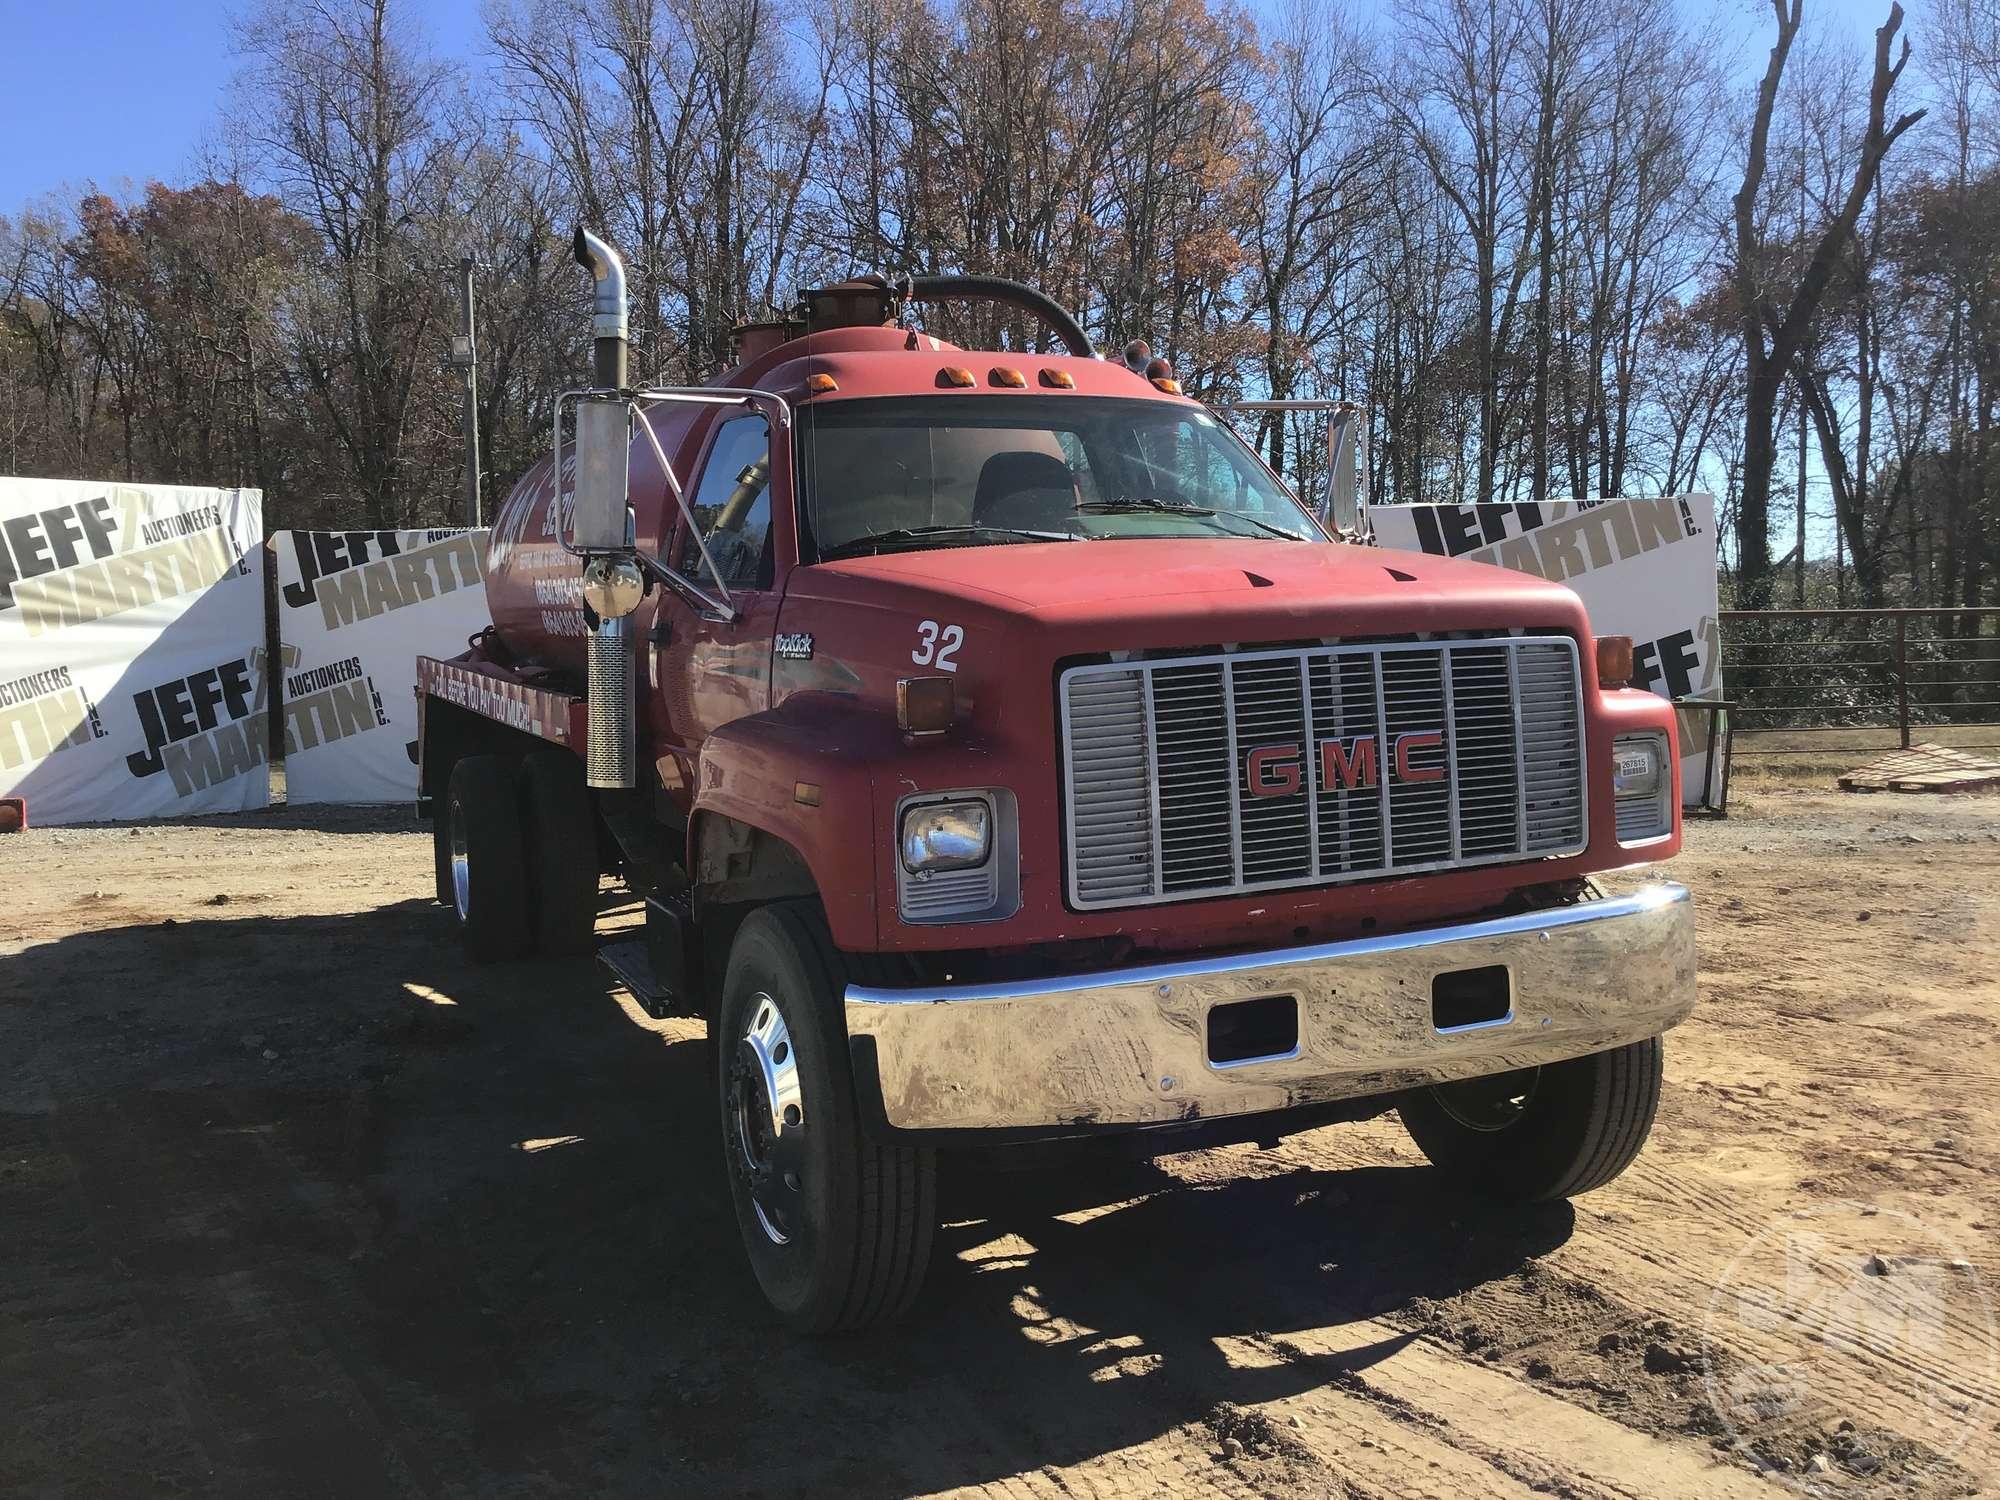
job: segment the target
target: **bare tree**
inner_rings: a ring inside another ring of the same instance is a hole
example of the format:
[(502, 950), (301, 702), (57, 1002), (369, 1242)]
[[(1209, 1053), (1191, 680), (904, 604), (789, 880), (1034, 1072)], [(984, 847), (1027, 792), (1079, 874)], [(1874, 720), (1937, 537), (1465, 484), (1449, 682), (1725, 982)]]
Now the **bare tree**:
[(1846, 194), (1820, 230), (1808, 259), (1788, 292), (1772, 281), (1770, 248), (1759, 221), (1759, 202), (1766, 172), (1772, 119), (1787, 61), (1800, 28), (1802, 0), (1772, 0), (1778, 31), (1757, 96), (1741, 185), (1734, 199), (1734, 279), (1746, 374), (1744, 454), (1738, 517), (1739, 603), (1762, 608), (1770, 603), (1771, 570), (1769, 509), (1776, 450), (1775, 424), (1779, 392), (1795, 361), (1890, 147), (1926, 113), (1921, 108), (1887, 123), (1887, 101), (1911, 54), (1907, 38), (1893, 64), (1890, 57), (1904, 17), (1901, 5), (1892, 0), (1888, 21), (1877, 31), (1867, 124)]
[(300, 289), (294, 305), (298, 365), (305, 391), (335, 435), (370, 525), (386, 528), (403, 522), (408, 441), (424, 375), (436, 369), (431, 345), (446, 313), (440, 254), (432, 229), (460, 209), (453, 197), (465, 142), (453, 121), (450, 70), (424, 54), (392, 14), (390, 0), (317, 0), (311, 4), (273, 3), (244, 23), (240, 39), (252, 62), (249, 80), (266, 111), (260, 140), (284, 199), (318, 230), (324, 251), (321, 273)]
[(1391, 120), (1423, 161), (1441, 194), (1457, 211), (1472, 259), (1474, 288), (1471, 381), (1478, 404), (1473, 499), (1494, 499), (1500, 444), (1500, 362), (1530, 260), (1522, 240), (1533, 234), (1534, 208), (1518, 192), (1525, 162), (1532, 153), (1532, 130), (1520, 106), (1518, 78), (1529, 43), (1523, 16), (1513, 0), (1428, 0), (1411, 14), (1414, 47), (1399, 76), (1382, 90)]
[[(1164, 346), (1204, 397), (1341, 395), (1367, 401), (1371, 486), (1381, 498), (1466, 500), (1714, 487), (1752, 599), (1769, 596), (1772, 507), (1794, 499), (1789, 560), (1798, 592), (1823, 573), (1803, 496), (1833, 494), (1837, 587), (1858, 580), (1861, 598), (1984, 602), (2000, 582), (2000, 95), (2000, 0), (1933, 0), (1922, 24), (1926, 77), (1905, 77), (1899, 10), (1878, 35), (1870, 89), (1820, 69), (1799, 39), (1801, 0), (1773, 0), (1780, 33), (1755, 99), (1739, 110), (1708, 34), (1642, 0), (1418, 0), (1359, 31), (1337, 0), (1288, 0), (1262, 34), (1218, 0), (487, 0), (488, 49), (469, 72), (430, 56), (407, 29), (415, 0), (263, 0), (241, 32), (250, 68), (226, 128), (235, 152), (189, 183), (69, 194), (0, 223), (0, 466), (35, 472), (234, 478), (260, 483), (289, 522), (387, 525), (456, 515), (457, 383), (443, 366), (451, 320), (448, 265), (475, 259), (483, 334), (479, 429), (496, 491), (543, 451), (549, 400), (584, 360), (583, 292), (563, 243), (577, 218), (602, 226), (628, 255), (636, 368), (644, 378), (705, 379), (726, 356), (733, 322), (848, 269), (992, 271), (1040, 283), (1108, 347), (1139, 333)], [(927, 306), (924, 321), (943, 337), (1020, 346), (1040, 336), (1032, 318)], [(1317, 426), (1269, 422), (1259, 446), (1302, 484), (1315, 480)], [(1802, 428), (1799, 476), (1777, 476), (1776, 438)]]
[[(1379, 170), (1380, 140), (1365, 112), (1372, 61), (1352, 25), (1326, 0), (1294, 0), (1270, 45), (1268, 78), (1255, 97), (1263, 132), (1251, 196), (1256, 276), (1252, 296), (1264, 322), (1263, 395), (1280, 401), (1306, 395), (1303, 383), (1317, 375), (1317, 394), (1344, 394), (1354, 290), (1348, 285), (1366, 248), (1364, 186)], [(1285, 469), (1288, 423), (1275, 414), (1260, 427), (1273, 469)]]

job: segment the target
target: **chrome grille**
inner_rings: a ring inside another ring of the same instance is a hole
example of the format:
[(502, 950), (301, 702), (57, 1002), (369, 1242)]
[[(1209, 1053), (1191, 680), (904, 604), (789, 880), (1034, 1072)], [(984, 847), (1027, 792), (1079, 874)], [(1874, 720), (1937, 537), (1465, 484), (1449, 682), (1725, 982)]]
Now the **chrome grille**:
[(1635, 842), (1658, 837), (1663, 834), (1661, 800), (1658, 796), (1620, 799), (1615, 804), (1617, 838), (1622, 842)]
[(1079, 907), (1130, 905), (1574, 853), (1586, 842), (1580, 680), (1577, 646), (1563, 636), (1489, 638), (1242, 652), (1075, 667), (1061, 678), (1070, 899)]
[(917, 875), (904, 871), (900, 875), (899, 910), (903, 920), (910, 923), (942, 922), (969, 912), (980, 912), (993, 906), (997, 898), (996, 860), (989, 859), (979, 868)]

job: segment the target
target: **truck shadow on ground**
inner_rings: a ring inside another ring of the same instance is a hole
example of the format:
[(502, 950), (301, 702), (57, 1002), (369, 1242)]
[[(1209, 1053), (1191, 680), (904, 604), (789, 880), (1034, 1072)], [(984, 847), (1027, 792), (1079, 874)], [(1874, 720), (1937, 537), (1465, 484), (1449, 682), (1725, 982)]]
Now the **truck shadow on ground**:
[(436, 910), (414, 902), (353, 916), (214, 920), (88, 932), (30, 949), (0, 969), (0, 1043), (30, 1063), (47, 1110), (0, 1114), (0, 1145), (51, 1165), (0, 1179), (0, 1259), (81, 1305), (113, 1285), (140, 1310), (114, 1362), (132, 1381), (175, 1370), (179, 1448), (161, 1438), (156, 1401), (142, 1442), (113, 1380), (90, 1438), (76, 1439), (75, 1381), (35, 1372), (73, 1370), (87, 1330), (29, 1324), (23, 1423), (0, 1441), (0, 1484), (44, 1478), (154, 1488), (180, 1471), (207, 1492), (907, 1494), (1070, 1464), (1146, 1442), (1230, 1403), (1260, 1402), (1351, 1379), (1411, 1336), (1356, 1329), (1324, 1358), (1272, 1350), (1259, 1336), (1349, 1325), (1507, 1275), (1569, 1237), (1569, 1209), (1484, 1216), (1421, 1168), (1309, 1170), (1195, 1186), (1144, 1163), (1022, 1174), (950, 1169), (932, 1282), (903, 1329), (845, 1341), (799, 1341), (773, 1326), (741, 1257), (722, 1171), (707, 1044), (690, 1027), (651, 1028), (583, 961), (478, 969), (461, 959)]

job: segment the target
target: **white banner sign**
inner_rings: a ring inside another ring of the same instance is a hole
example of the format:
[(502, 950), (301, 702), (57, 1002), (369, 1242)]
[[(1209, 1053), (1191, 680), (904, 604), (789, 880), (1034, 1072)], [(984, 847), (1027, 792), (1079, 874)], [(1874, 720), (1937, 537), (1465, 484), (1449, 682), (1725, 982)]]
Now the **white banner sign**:
[(449, 659), (464, 652), (468, 638), (489, 623), (483, 580), (485, 531), (408, 530), (379, 532), (280, 532), (275, 537), (279, 575), (279, 638), (282, 643), (287, 802), (385, 803), (414, 800), (417, 791), (415, 660), (420, 653)]
[(0, 795), (24, 797), (30, 823), (58, 824), (248, 810), (269, 804), (263, 610), (261, 494), (253, 490), (0, 477)]
[[(1383, 546), (1493, 563), (1571, 586), (1581, 597), (1596, 633), (1629, 635), (1635, 643), (1635, 684), (1672, 699), (1724, 697), (1718, 613), (1714, 500), (1706, 494), (1667, 497), (1553, 501), (1546, 504), (1382, 505), (1369, 508), (1375, 536)], [(1707, 768), (1708, 714), (1682, 709), (1680, 723), (1684, 803), (1700, 802)]]

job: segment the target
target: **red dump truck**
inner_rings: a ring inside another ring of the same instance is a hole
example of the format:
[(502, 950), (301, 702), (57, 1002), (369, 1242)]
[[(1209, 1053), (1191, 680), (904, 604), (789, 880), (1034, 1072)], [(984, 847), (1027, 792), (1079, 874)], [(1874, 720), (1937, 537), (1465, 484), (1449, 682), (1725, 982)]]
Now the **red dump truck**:
[[(1526, 1200), (1565, 1197), (1604, 1184), (1635, 1158), (1656, 1112), (1663, 1033), (1689, 1014), (1695, 992), (1692, 907), (1679, 885), (1606, 896), (1590, 876), (1675, 854), (1681, 838), (1674, 716), (1667, 702), (1627, 687), (1630, 642), (1595, 638), (1573, 592), (1491, 567), (1362, 546), (1294, 497), (1222, 420), (1182, 394), (1168, 367), (1099, 358), (1072, 317), (1036, 291), (992, 278), (862, 279), (803, 294), (792, 317), (739, 329), (737, 365), (707, 388), (630, 388), (623, 269), (613, 248), (579, 229), (576, 253), (595, 278), (595, 382), (559, 400), (552, 451), (496, 513), (486, 582), (494, 625), (459, 659), (419, 661), (421, 798), (434, 820), (437, 890), (477, 960), (594, 952), (601, 875), (616, 874), (645, 902), (644, 938), (603, 948), (648, 1009), (706, 1019), (729, 1179), (747, 1258), (777, 1314), (802, 1330), (861, 1328), (906, 1310), (927, 1270), (940, 1153), (1119, 1136), (1145, 1153), (1258, 1140), (1395, 1109), (1428, 1158), (1478, 1191)], [(1016, 330), (1009, 352), (972, 352), (915, 327), (916, 307), (945, 299), (985, 303)]]

